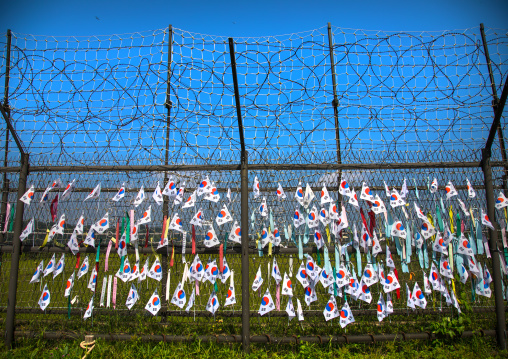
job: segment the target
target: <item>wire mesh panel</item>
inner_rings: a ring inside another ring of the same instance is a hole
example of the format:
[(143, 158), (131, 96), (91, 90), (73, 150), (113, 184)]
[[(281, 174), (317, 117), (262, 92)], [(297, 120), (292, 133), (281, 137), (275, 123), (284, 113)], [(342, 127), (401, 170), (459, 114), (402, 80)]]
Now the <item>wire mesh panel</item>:
[[(376, 32), (332, 27), (279, 36), (234, 39), (235, 53), (231, 55), (227, 38), (171, 28), (140, 33), (80, 38), (13, 34), (9, 77), (3, 72), (0, 81), (8, 79), (7, 101), (13, 125), (31, 159), (27, 188), (34, 187), (35, 197), (24, 210), (23, 229), (33, 219), (33, 232), (23, 241), (16, 304), (21, 320), (37, 318), (31, 328), (77, 329), (84, 325), (86, 331), (136, 331), (136, 326), (171, 334), (241, 333), (242, 287), (241, 249), (237, 234), (249, 231), (249, 286), (262, 276), (262, 286), (249, 290), (252, 333), (330, 334), (350, 332), (395, 332), (399, 322), (416, 331), (427, 328), (440, 314), (457, 315), (457, 307), (473, 316), (486, 328), (492, 327), (494, 303), (487, 278), (494, 269), (486, 247), (488, 232), (481, 220), (487, 206), (484, 179), (477, 166), (493, 119), (491, 86), (479, 30), (432, 32)], [(12, 226), (19, 179), (19, 154), (11, 137), (0, 141), (6, 157), (5, 183), (1, 229), (0, 307), (5, 310), (14, 232)], [(352, 295), (337, 285), (327, 285), (326, 277), (336, 277), (342, 262), (359, 283), (367, 270), (383, 268), (386, 282), (389, 272), (385, 247), (391, 250), (401, 289), (390, 292), (395, 314), (378, 323), (378, 297), (388, 300), (381, 281)], [(444, 281), (448, 295), (459, 300), (450, 305), (439, 291), (426, 292), (427, 309), (409, 309), (407, 288), (425, 288), (424, 275), (430, 277), (433, 262), (441, 275), (453, 271)], [(486, 31), (497, 89), (508, 73), (507, 35), (492, 28)], [(442, 235), (447, 227), (453, 234), (450, 257), (432, 250), (436, 235), (423, 240), (422, 224), (414, 203)], [(357, 322), (342, 330), (338, 319), (327, 322), (325, 316), (332, 296), (339, 311), (347, 302)], [(160, 261), (161, 279), (122, 281), (128, 270), (155, 262)], [(241, 130), (248, 156), (248, 212), (241, 213)], [(65, 252), (64, 271), (53, 279), (52, 273), (30, 284), (39, 263), (45, 268), (54, 255), (56, 263)], [(218, 266), (216, 281), (188, 279), (195, 254), (199, 254), (203, 271)], [(289, 318), (286, 309), (290, 297), (282, 293), (286, 274), (292, 283), (294, 311), (302, 307), (304, 320)], [(243, 127), (238, 124), (230, 56), (236, 58)], [(467, 256), (457, 253), (463, 239), (463, 233), (481, 266), (474, 277)], [(82, 252), (73, 256), (67, 245), (81, 216), (85, 230), (77, 236)], [(90, 266), (85, 275), (75, 281), (70, 297), (63, 296), (70, 275), (79, 273), (86, 258)], [(302, 285), (300, 266), (311, 272), (314, 265), (328, 272), (318, 272), (316, 282)], [(120, 257), (116, 247), (125, 228), (129, 228), (128, 254)], [(145, 308), (157, 289), (162, 309), (153, 317)], [(361, 249), (365, 234), (381, 243), (381, 253)], [(349, 225), (336, 232), (339, 220), (330, 218), (333, 206), (339, 216), (343, 205)], [(493, 184), (497, 194), (502, 188), (504, 167), (494, 167)], [(108, 214), (109, 229), (92, 237), (92, 227)], [(50, 306), (41, 312), (38, 302), (46, 285), (51, 295)], [(140, 298), (130, 310), (125, 303), (134, 284)], [(506, 229), (507, 212), (500, 209), (492, 219)], [(359, 200), (338, 193), (343, 179)], [(92, 298), (95, 306), (92, 320), (81, 321)], [(404, 238), (391, 233), (397, 222), (410, 233)], [(498, 141), (494, 143), (492, 160), (503, 160)], [(390, 201), (404, 193), (406, 205), (392, 207)], [(63, 234), (50, 234), (64, 214)], [(169, 222), (175, 224), (168, 233), (168, 244), (159, 248)], [(373, 214), (378, 200), (384, 202), (386, 213)], [(156, 197), (170, 182), (173, 195)], [(363, 200), (365, 185), (378, 198)], [(464, 285), (459, 281), (464, 267), (470, 276)], [(174, 295), (186, 304), (181, 308), (170, 302)], [(444, 187), (451, 182), (458, 193), (454, 197)], [(241, 216), (247, 216), (249, 228), (239, 228)], [(219, 304), (217, 311), (209, 310), (215, 294)], [(99, 269), (93, 291), (92, 267)], [(100, 184), (100, 197), (88, 198)], [(149, 212), (149, 223), (135, 224)], [(113, 200), (122, 187), (126, 197)], [(303, 206), (300, 196), (315, 199)], [(431, 191), (432, 180), (438, 181), (439, 190)], [(111, 302), (108, 307), (108, 285), (111, 281)], [(235, 290), (236, 302), (226, 306)], [(74, 188), (70, 195), (64, 193), (68, 184)], [(325, 185), (331, 199), (324, 202)], [(196, 298), (186, 311), (192, 292)], [(220, 269), (223, 256), (228, 270)], [(468, 182), (477, 192), (471, 197)], [(46, 192), (55, 181), (62, 184)], [(6, 68), (6, 54), (0, 62)], [(275, 309), (264, 315), (263, 308)], [(450, 268), (441, 269), (444, 260)]]

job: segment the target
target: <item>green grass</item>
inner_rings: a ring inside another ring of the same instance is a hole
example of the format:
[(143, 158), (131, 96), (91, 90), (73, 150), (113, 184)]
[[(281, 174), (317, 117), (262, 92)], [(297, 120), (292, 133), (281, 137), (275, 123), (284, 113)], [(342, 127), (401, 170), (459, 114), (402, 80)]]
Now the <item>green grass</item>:
[[(108, 342), (98, 339), (94, 348), (87, 358), (223, 358), (229, 359), (237, 357), (254, 358), (388, 358), (447, 358), (503, 358), (508, 357), (508, 352), (496, 350), (494, 338), (477, 338), (450, 342), (442, 341), (431, 341), (391, 342), (371, 344), (325, 345), (302, 344), (298, 345), (252, 345), (251, 352), (248, 356), (244, 354), (239, 344), (221, 344), (194, 342), (190, 344), (172, 343), (144, 343), (137, 339), (124, 342)], [(0, 348), (0, 358), (81, 358), (86, 351), (79, 346), (80, 341), (52, 341), (32, 339), (18, 339), (16, 349), (7, 352), (1, 343)]]

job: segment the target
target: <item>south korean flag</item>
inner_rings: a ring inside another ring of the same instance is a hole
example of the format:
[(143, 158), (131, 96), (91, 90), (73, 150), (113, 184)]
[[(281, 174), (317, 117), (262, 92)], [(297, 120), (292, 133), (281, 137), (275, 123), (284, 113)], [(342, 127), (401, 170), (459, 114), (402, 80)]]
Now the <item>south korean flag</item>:
[(362, 290), (361, 289), (358, 281), (356, 277), (356, 273), (354, 271), (353, 274), (348, 285), (345, 288), (345, 293), (350, 294), (353, 299), (356, 300), (360, 295)]
[(295, 198), (300, 205), (303, 206), (304, 200), (304, 195), (302, 187), (300, 182), (298, 185), (298, 186), (295, 193)]
[(336, 283), (339, 288), (349, 285), (351, 279), (351, 275), (350, 273), (344, 264), (341, 264), (336, 272)]
[(352, 194), (350, 198), (349, 196), (349, 200), (348, 203), (356, 207), (357, 208), (359, 208), (358, 203), (358, 195), (357, 197), (354, 187), (351, 191)]
[(267, 289), (261, 300), (261, 304), (258, 312), (260, 316), (262, 316), (266, 314), (275, 309), (275, 306), (269, 290)]
[(270, 241), (271, 237), (270, 237), (266, 228), (267, 227), (263, 228), (261, 235), (261, 247), (264, 248)]
[(172, 179), (174, 178), (170, 177), (169, 180), (166, 185), (162, 192), (162, 194), (168, 196), (168, 197), (175, 196), (177, 191), (177, 189), (176, 182)]
[(278, 187), (276, 192), (277, 194), (278, 200), (280, 201), (284, 199), (286, 199), (286, 195), (280, 183), (278, 183)]
[(27, 225), (19, 237), (21, 242), (23, 242), (29, 235), (33, 233), (34, 223), (34, 218), (32, 218)]
[(75, 227), (74, 232), (77, 234), (83, 234), (84, 224), (84, 215), (81, 215)]
[(406, 288), (407, 302), (407, 306), (413, 309), (413, 310), (415, 309), (415, 305), (413, 295), (409, 288), (408, 284), (406, 282)]
[(135, 263), (133, 267), (132, 266), (131, 275), (128, 281), (132, 281), (136, 279), (140, 276), (140, 263), (138, 258)]
[(452, 269), (449, 262), (448, 257), (442, 254), (440, 260), (440, 274), (445, 277), (452, 279), (454, 279)]
[(446, 198), (449, 199), (454, 196), (457, 196), (458, 194), (458, 193), (453, 185), (451, 181), (449, 181), (445, 188), (446, 192)]
[(263, 196), (261, 205), (259, 207), (259, 214), (263, 217), (267, 217), (268, 215), (268, 209), (265, 196), (264, 198)]
[(336, 203), (332, 202), (330, 202), (330, 205), (328, 213), (328, 218), (332, 220), (337, 220), (339, 219), (339, 215)]
[(103, 218), (102, 218), (97, 222), (93, 226), (95, 230), (98, 234), (102, 234), (107, 230), (109, 229), (109, 215), (110, 214), (106, 213)]
[(387, 276), (386, 275), (385, 281), (383, 284), (383, 289), (385, 293), (388, 293), (392, 291), (400, 288), (400, 286), (399, 282), (396, 277), (392, 268)]
[(221, 210), (218, 214), (216, 218), (216, 223), (220, 226), (226, 223), (233, 221), (233, 219), (226, 205), (224, 204), (222, 209)]
[(338, 310), (336, 301), (334, 296), (332, 295), (331, 295), (329, 300), (324, 309), (323, 313), (326, 321), (336, 318), (340, 316), (340, 314)]
[(225, 302), (224, 306), (227, 306), (236, 304), (236, 300), (235, 291), (234, 285), (230, 285), (228, 290), (227, 293)]
[(263, 279), (261, 273), (261, 265), (260, 265), (257, 272), (254, 280), (252, 285), (252, 289), (254, 292), (256, 291), (260, 288), (263, 283)]
[(311, 256), (307, 254), (306, 257), (307, 261), (306, 266), (307, 276), (312, 280), (310, 281), (315, 282), (321, 272), (321, 268), (316, 264)]
[(335, 277), (334, 279), (333, 273), (330, 269), (326, 269), (326, 266), (321, 272), (321, 273), (319, 276), (319, 280), (325, 289), (335, 282)]
[(446, 254), (448, 253), (447, 243), (445, 241), (443, 237), (439, 231), (437, 231), (437, 236), (436, 234), (435, 240), (433, 244), (433, 250), (436, 252)]
[(431, 224), (427, 222), (423, 222), (421, 228), (421, 232), (422, 236), (426, 239), (428, 239), (435, 234), (436, 234), (436, 230), (435, 229)]
[(374, 269), (373, 265), (370, 263), (368, 263), (365, 268), (363, 273), (362, 280), (367, 286), (370, 286), (378, 282), (379, 280), (377, 272)]
[(94, 306), (93, 304), (94, 300), (94, 296), (92, 296), (90, 301), (87, 307), (84, 315), (83, 318), (83, 319), (87, 320), (86, 319), (92, 316)]
[(376, 193), (374, 201), (372, 203), (372, 208), (371, 206), (372, 211), (376, 214), (379, 214), (386, 213), (386, 207), (384, 203), (378, 195)]
[(151, 222), (151, 204), (148, 209), (144, 211), (142, 217), (138, 220), (136, 224), (137, 226)]
[(391, 193), (390, 200), (390, 204), (392, 208), (397, 208), (395, 207), (403, 206), (406, 204), (405, 200), (401, 197), (397, 190), (394, 188)]
[(306, 302), (309, 307), (311, 303), (317, 301), (317, 296), (315, 288), (315, 282), (311, 282), (309, 286), (305, 288), (304, 292), (305, 294), (305, 302)]
[(436, 193), (438, 189), (438, 183), (436, 178), (434, 178), (431, 184), (430, 188), (430, 192), (432, 193)]
[(183, 233), (182, 232), (184, 231), (181, 219), (179, 218), (178, 213), (175, 213), (169, 225), (169, 229)]
[(430, 223), (428, 218), (425, 215), (418, 205), (417, 206), (416, 202), (415, 201), (414, 206), (415, 214), (416, 212), (418, 218), (427, 223)]
[(149, 258), (147, 258), (144, 265), (140, 270), (140, 272), (138, 278), (138, 282), (140, 282), (146, 280), (147, 276), (147, 274), (149, 271)]
[(279, 228), (274, 228), (272, 235), (272, 240), (273, 246), (280, 246), (281, 240), (280, 233), (278, 229)]
[(255, 176), (253, 187), (254, 198), (256, 198), (260, 196), (260, 184), (257, 176)]
[(444, 286), (441, 280), (441, 278), (436, 267), (434, 262), (432, 262), (430, 275), (429, 278), (430, 282), (432, 285), (434, 291), (438, 291), (440, 292), (443, 290)]
[(145, 199), (144, 186), (142, 185), (133, 203), (135, 207), (138, 207), (143, 201)]
[(214, 183), (212, 183), (212, 187), (210, 192), (205, 195), (204, 199), (207, 200), (211, 201), (215, 203), (216, 203), (220, 200), (220, 196), (218, 191)]
[(303, 204), (304, 208), (307, 209), (311, 202), (315, 197), (314, 193), (312, 189), (308, 183), (306, 185), (306, 189)]
[(241, 244), (241, 229), (237, 221), (235, 221), (229, 234), (228, 239), (236, 243)]
[(122, 184), (122, 185), (118, 192), (117, 193), (112, 199), (112, 201), (118, 202), (120, 200), (125, 196), (125, 187), (123, 183)]
[(195, 206), (196, 199), (197, 195), (195, 190), (192, 194), (190, 194), (188, 198), (183, 205), (182, 208), (190, 208)]
[(459, 272), (460, 277), (460, 281), (464, 284), (465, 284), (467, 280), (469, 275), (468, 272), (463, 264), (461, 262), (461, 270)]
[(132, 283), (128, 294), (126, 302), (126, 305), (129, 310), (132, 308), (139, 298), (138, 292), (134, 285)]
[(386, 305), (381, 292), (380, 295), (379, 299), (377, 303), (377, 317), (379, 322), (380, 322), (388, 315), (386, 312)]
[(119, 256), (120, 257), (127, 255), (127, 251), (126, 236), (126, 232), (124, 232), (121, 237), (119, 241), (118, 250), (117, 248), (117, 253)]
[(375, 198), (370, 189), (366, 184), (364, 181), (362, 184), (362, 188), (360, 198), (367, 201), (372, 202), (374, 202)]
[(343, 178), (341, 178), (341, 182), (339, 188), (339, 193), (346, 196), (351, 197), (353, 194), (349, 185), (347, 181)]
[(81, 266), (79, 271), (78, 272), (78, 279), (79, 279), (88, 272), (89, 266), (89, 262), (88, 257), (85, 257), (85, 258)]
[(225, 283), (230, 276), (231, 275), (231, 271), (228, 264), (226, 260), (226, 258), (224, 255), (223, 260), (223, 264), (222, 273), (219, 274), (220, 280), (221, 278), (222, 283)]
[(152, 197), (159, 206), (162, 205), (163, 201), (163, 197), (162, 195), (160, 185), (158, 180), (156, 188), (153, 193)]
[(131, 268), (127, 256), (125, 256), (124, 264), (123, 268), (120, 266), (116, 274), (116, 276), (124, 282), (126, 282), (130, 279), (131, 275)]
[(216, 294), (215, 291), (213, 291), (210, 296), (205, 309), (214, 315), (218, 309), (220, 305)]
[(391, 233), (392, 236), (396, 236), (400, 238), (406, 239), (407, 234), (406, 230), (401, 221), (397, 221), (393, 224), (392, 228)]
[(95, 248), (95, 226), (91, 226), (84, 241), (82, 242), (86, 245), (88, 245)]
[(377, 238), (375, 231), (373, 231), (372, 246), (372, 254), (375, 258), (379, 253), (383, 252), (380, 244)]
[(389, 294), (388, 292), (387, 296), (386, 305), (386, 316), (393, 313), (393, 305), (390, 292)]
[(469, 179), (466, 179), (467, 183), (468, 194), (469, 198), (474, 198), (476, 195), (475, 191), (470, 182)]
[(428, 295), (431, 294), (432, 294), (432, 290), (430, 282), (425, 272), (423, 272), (424, 284), (424, 293)]
[(503, 208), (508, 206), (508, 200), (505, 196), (502, 191), (500, 191), (498, 196), (496, 199), (495, 204), (495, 208), (499, 210)]
[(310, 228), (314, 228), (319, 226), (319, 221), (318, 214), (317, 210), (315, 206), (313, 206), (312, 209), (308, 215), (308, 227)]
[(327, 186), (323, 184), (323, 186), (321, 192), (321, 205), (323, 205), (327, 203), (333, 202), (333, 200), (330, 196), (326, 187)]
[(285, 310), (288, 315), (288, 317), (290, 321), (295, 317), (296, 317), (296, 314), (293, 303), (292, 302), (292, 296), (290, 296), (287, 303), (286, 308)]
[(74, 283), (75, 277), (75, 273), (74, 271), (68, 280), (67, 279), (66, 286), (64, 294), (64, 297), (69, 297), (70, 294), (72, 290)]
[(355, 322), (352, 312), (349, 306), (347, 301), (346, 301), (340, 312), (340, 326), (343, 328), (347, 326), (349, 324)]
[(483, 208), (481, 210), (481, 219), (482, 225), (484, 225), (493, 230), (495, 230), (495, 229), (492, 223), (489, 218), (485, 212)]
[(388, 245), (386, 247), (386, 265), (391, 268), (395, 268), (395, 264), (393, 259)]
[(419, 286), (417, 282), (415, 282), (414, 288), (412, 294), (414, 305), (418, 306), (423, 309), (425, 309), (427, 304), (427, 303), (426, 299)]
[(49, 274), (53, 273), (55, 266), (56, 259), (55, 258), (55, 254), (53, 254), (51, 259), (44, 270), (44, 277), (48, 275)]
[(461, 233), (461, 238), (459, 239), (459, 243), (457, 251), (457, 253), (466, 255), (471, 257), (475, 255), (474, 254), (469, 241), (465, 236), (464, 233)]
[(65, 225), (66, 219), (65, 214), (62, 214), (57, 223), (56, 229), (56, 233), (60, 234), (64, 234)]
[(282, 278), (275, 256), (273, 259), (273, 263), (272, 268), (273, 266), (272, 272), (272, 276), (276, 282), (278, 284), (281, 280), (282, 282)]
[(201, 208), (198, 211), (191, 220), (190, 223), (191, 225), (195, 225), (201, 227), (202, 227), (202, 214), (203, 212)]
[(293, 292), (292, 283), (286, 272), (284, 274), (284, 278), (282, 288), (282, 295), (284, 295), (293, 296)]
[(187, 306), (185, 310), (187, 313), (193, 307), (195, 299), (195, 287), (194, 287), (188, 302)]
[(50, 303), (50, 293), (46, 284), (44, 287), (43, 291), (39, 300), (38, 303), (43, 312)]
[(303, 214), (300, 212), (298, 208), (295, 211), (293, 218), (293, 222), (296, 229), (305, 223), (305, 219)]
[(208, 248), (215, 246), (220, 244), (220, 243), (215, 232), (212, 224), (211, 223), (210, 227), (205, 236), (204, 243), (204, 245)]
[(30, 205), (31, 201), (32, 199), (33, 201), (35, 190), (34, 185), (32, 185), (29, 189), (20, 199), (20, 201), (24, 202), (25, 204)]
[(190, 268), (190, 278), (194, 278), (193, 279), (201, 282), (205, 273), (204, 268), (200, 259), (198, 255), (196, 254)]
[(160, 281), (162, 278), (162, 267), (160, 263), (158, 258), (156, 258), (151, 268), (147, 274), (147, 276), (158, 281)]
[(53, 278), (57, 277), (57, 276), (63, 272), (65, 263), (65, 254), (63, 253), (60, 259), (57, 264), (53, 273)]
[(182, 310), (186, 303), (186, 295), (182, 282), (179, 282), (175, 290), (174, 294), (171, 300), (171, 303), (177, 306)]
[(363, 279), (362, 279), (359, 284), (360, 288), (358, 299), (370, 304), (372, 300), (372, 294), (369, 287), (363, 281)]
[(304, 288), (308, 287), (309, 286), (309, 282), (308, 275), (307, 275), (304, 262), (302, 262), (297, 274), (297, 278), (298, 280)]
[(217, 278), (219, 275), (219, 270), (215, 259), (212, 261), (209, 260), (205, 267), (205, 280), (208, 280), (211, 284), (215, 283)]
[(145, 307), (145, 309), (149, 312), (154, 316), (156, 315), (161, 308), (161, 300), (158, 294), (157, 290), (156, 288), (154, 292), (147, 303)]

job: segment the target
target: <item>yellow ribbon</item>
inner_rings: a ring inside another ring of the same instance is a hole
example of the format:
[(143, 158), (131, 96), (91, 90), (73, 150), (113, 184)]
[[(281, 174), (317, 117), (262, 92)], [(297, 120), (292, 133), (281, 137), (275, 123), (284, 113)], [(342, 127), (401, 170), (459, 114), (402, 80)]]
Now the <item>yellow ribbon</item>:
[(168, 237), (168, 234), (170, 222), (170, 218), (167, 218), (166, 226), (163, 239)]
[(44, 240), (41, 246), (40, 247), (40, 248), (44, 248), (46, 245), (47, 244), (50, 231), (49, 229), (46, 229), (47, 232)]
[(331, 238), (329, 226), (325, 226), (327, 227), (325, 228), (328, 240), (328, 244), (332, 243), (331, 242)]
[(113, 243), (116, 243), (116, 238), (114, 237), (112, 237), (111, 240)]
[(449, 211), (450, 227), (450, 231), (453, 233), (455, 233), (454, 226), (453, 215), (452, 206), (450, 205)]
[(268, 255), (271, 256), (272, 256), (272, 242), (269, 242), (268, 245)]

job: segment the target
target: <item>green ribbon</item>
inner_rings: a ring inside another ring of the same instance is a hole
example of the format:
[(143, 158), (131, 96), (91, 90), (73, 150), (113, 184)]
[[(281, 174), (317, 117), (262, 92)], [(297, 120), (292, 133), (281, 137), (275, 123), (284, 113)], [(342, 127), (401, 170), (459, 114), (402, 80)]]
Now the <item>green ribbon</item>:
[(321, 260), (319, 248), (317, 248), (317, 264), (320, 265), (321, 265)]
[(11, 210), (9, 222), (9, 226), (8, 231), (11, 232), (13, 231), (14, 220), (15, 210), (15, 203), (11, 208)]
[(218, 288), (217, 281), (215, 281), (214, 284), (214, 289), (217, 294), (218, 292)]
[(71, 319), (71, 295), (69, 292), (68, 301), (68, 319)]
[(439, 226), (440, 231), (443, 232), (444, 230), (444, 226), (442, 218), (440, 209), (439, 208), (438, 204), (436, 204), (436, 213), (437, 223)]
[[(334, 295), (336, 298), (338, 294), (337, 291), (337, 285), (335, 281), (335, 279), (333, 283), (334, 287)], [(336, 276), (336, 272), (335, 268), (332, 268), (333, 272), (334, 279), (338, 278)]]

